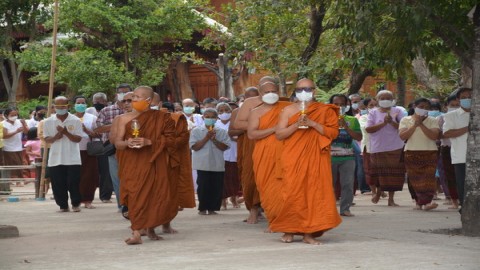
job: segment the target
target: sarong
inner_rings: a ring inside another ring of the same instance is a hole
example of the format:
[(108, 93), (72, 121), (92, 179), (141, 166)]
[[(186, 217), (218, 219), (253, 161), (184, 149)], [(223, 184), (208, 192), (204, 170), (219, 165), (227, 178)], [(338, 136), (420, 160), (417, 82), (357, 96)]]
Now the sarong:
[(377, 187), (381, 187), (382, 191), (402, 191), (405, 180), (405, 168), (404, 163), (402, 159), (402, 155), (403, 149), (398, 149), (392, 151), (373, 153), (370, 154), (370, 172), (371, 180)]
[(375, 185), (371, 177), (371, 162), (370, 157), (371, 159), (371, 154), (365, 151), (364, 149), (363, 154), (363, 163), (365, 179), (367, 185), (371, 186)]
[(447, 146), (441, 146), (441, 154), (440, 152), (442, 162), (443, 164), (442, 168), (443, 170), (439, 172), (442, 177), (442, 174), (445, 178), (449, 193), (451, 199), (453, 200), (457, 200), (458, 198), (457, 186), (456, 185), (455, 171), (454, 167), (451, 162), (451, 148)]
[(418, 205), (425, 205), (431, 203), (435, 193), (436, 187), (436, 181), (435, 174), (437, 163), (437, 151), (405, 151), (405, 165), (411, 186), (414, 190), (416, 195), (415, 199)]
[(80, 178), (79, 189), (81, 196), (81, 202), (90, 202), (94, 200), (95, 191), (98, 186), (99, 182), (99, 177), (97, 157), (93, 156), (89, 156), (86, 151), (80, 151), (82, 165), (81, 166), (81, 173)]
[(223, 199), (234, 196), (237, 196), (241, 188), (240, 183), (238, 172), (238, 167), (237, 162), (233, 162), (225, 161), (225, 171), (224, 178), (223, 195)]

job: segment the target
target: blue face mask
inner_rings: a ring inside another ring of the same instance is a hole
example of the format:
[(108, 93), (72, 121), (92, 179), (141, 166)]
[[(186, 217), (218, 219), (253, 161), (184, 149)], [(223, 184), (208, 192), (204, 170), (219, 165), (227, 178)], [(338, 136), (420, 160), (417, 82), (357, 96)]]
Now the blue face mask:
[(201, 108), (200, 111), (202, 115), (204, 114), (205, 110), (204, 108)]
[(184, 113), (188, 114), (192, 114), (195, 110), (195, 107), (193, 107), (185, 106), (183, 109)]
[(86, 104), (75, 104), (75, 107), (74, 107), (76, 111), (76, 112), (83, 113), (85, 112), (87, 107)]
[(366, 108), (365, 110), (361, 110), (360, 113), (360, 115), (364, 115), (368, 114), (368, 110)]
[(430, 111), (428, 112), (428, 116), (435, 117), (437, 117), (441, 115), (442, 113), (440, 111), (436, 110), (432, 111)]
[(217, 120), (218, 119), (209, 118), (205, 118), (204, 121), (205, 125), (208, 126), (214, 126)]
[(68, 109), (55, 109), (56, 114), (59, 115), (64, 115), (68, 113)]
[(467, 98), (465, 99), (460, 99), (460, 105), (462, 108), (469, 109), (471, 108), (471, 99)]

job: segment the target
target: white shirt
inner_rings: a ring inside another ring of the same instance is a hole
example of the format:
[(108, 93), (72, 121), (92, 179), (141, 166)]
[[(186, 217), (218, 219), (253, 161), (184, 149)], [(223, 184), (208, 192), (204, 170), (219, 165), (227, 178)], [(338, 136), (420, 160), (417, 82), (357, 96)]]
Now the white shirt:
[[(223, 153), (217, 146), (215, 146), (211, 140), (208, 140), (206, 144), (202, 148), (197, 151), (192, 151), (192, 169), (197, 170), (208, 171), (221, 172), (225, 171), (225, 165)], [(208, 131), (204, 125), (195, 128), (191, 131), (190, 136), (189, 144), (190, 148), (197, 142), (203, 139), (206, 135)], [(230, 144), (230, 140), (226, 131), (222, 129), (216, 128), (215, 127), (216, 135), (215, 139), (229, 146)]]
[[(79, 147), (79, 143), (73, 142), (64, 135), (61, 139), (57, 140), (51, 144), (50, 152), (48, 162), (48, 166), (69, 165), (81, 165), (80, 151)], [(68, 113), (68, 117), (63, 122), (54, 115), (46, 119), (44, 123), (44, 138), (49, 137), (55, 136), (58, 132), (56, 127), (59, 126), (63, 127), (67, 127), (67, 131), (73, 135), (82, 136), (82, 124), (80, 119), (74, 115)]]
[[(237, 162), (237, 143), (236, 141), (230, 140), (230, 147), (226, 150), (224, 152), (224, 160), (230, 162)], [(216, 124), (215, 125), (216, 128), (219, 128), (224, 130), (228, 133), (229, 126), (231, 122), (230, 121), (225, 124), (220, 120), (217, 120)]]
[(96, 117), (98, 117), (98, 113), (99, 114), (96, 109), (95, 107), (90, 107), (86, 109), (85, 113), (91, 114), (95, 116)]
[(184, 116), (186, 117), (188, 125), (188, 129), (189, 131), (196, 127), (203, 126), (204, 124), (203, 118), (201, 114), (193, 114), (189, 116), (187, 116), (184, 112)]
[[(81, 117), (80, 119), (82, 123), (87, 129), (92, 130), (96, 128), (97, 127), (96, 123), (97, 117), (91, 114), (87, 113), (85, 113), (82, 119)], [(83, 131), (83, 127), (82, 130), (82, 136), (81, 134), (82, 139), (79, 144), (80, 150), (83, 151), (87, 149), (87, 143), (91, 141), (89, 135)]]
[[(9, 152), (18, 152), (23, 150), (22, 143), (22, 132), (20, 132), (7, 139), (3, 138), (4, 146), (3, 150)], [(12, 133), (19, 129), (17, 128), (23, 127), (21, 121), (17, 119), (13, 124), (12, 124), (6, 120), (3, 121), (3, 127), (9, 132), (7, 133)]]
[(29, 129), (34, 128), (32, 127), (37, 127), (39, 122), (40, 121), (38, 121), (33, 118), (30, 119), (26, 121), (26, 122)]
[[(443, 131), (444, 133), (452, 129), (458, 129), (463, 128), (468, 126), (470, 117), (470, 113), (465, 111), (461, 108), (444, 114), (444, 118)], [(450, 138), (451, 146), (451, 152), (452, 164), (466, 163), (467, 144), (468, 132), (458, 137)]]
[(367, 153), (370, 153), (370, 141), (369, 134), (370, 133), (366, 132), (366, 127), (368, 114), (364, 114), (366, 115), (363, 115), (358, 118), (362, 135), (362, 139), (360, 147), (361, 152), (363, 155), (363, 151), (366, 150)]

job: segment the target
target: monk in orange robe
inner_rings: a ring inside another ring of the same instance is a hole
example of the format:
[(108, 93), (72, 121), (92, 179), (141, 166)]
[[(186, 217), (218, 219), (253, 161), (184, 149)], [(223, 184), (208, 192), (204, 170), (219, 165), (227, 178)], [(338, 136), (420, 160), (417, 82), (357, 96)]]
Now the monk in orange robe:
[[(119, 164), (119, 177), (121, 181), (121, 196), (120, 200), (122, 205), (127, 205), (129, 209), (129, 217), (131, 222), (132, 236), (124, 241), (129, 245), (142, 243), (140, 230), (146, 228), (148, 237), (153, 240), (163, 239), (155, 233), (155, 227), (168, 223), (176, 216), (178, 209), (177, 189), (175, 182), (170, 179), (168, 158), (175, 150), (175, 123), (168, 113), (150, 109), (150, 104), (153, 97), (153, 90), (146, 86), (140, 86), (134, 90), (132, 105), (134, 111), (121, 115), (115, 123), (116, 133), (114, 143), (117, 150), (117, 157)], [(135, 120), (139, 125), (139, 130), (134, 129), (132, 124)]]
[(248, 120), (248, 137), (255, 140), (255, 148), (253, 154), (254, 169), (256, 184), (260, 194), (261, 201), (261, 205), (265, 212), (267, 219), (273, 219), (282, 208), (282, 202), (281, 191), (282, 179), (281, 163), (279, 159), (283, 146), (283, 142), (276, 139), (275, 134), (276, 125), (278, 124), (279, 115), (283, 108), (291, 104), (291, 102), (285, 101), (279, 101), (279, 94), (278, 85), (273, 82), (262, 84), (259, 90), (262, 95), (263, 104), (253, 110), (250, 114)]
[[(298, 102), (286, 107), (281, 114), (276, 131), (276, 138), (284, 141), (284, 149), (281, 160), (284, 169), (282, 189), (283, 205), (277, 216), (270, 220), (270, 230), (277, 232), (283, 232), (282, 241), (288, 243), (292, 242), (295, 234), (302, 234), (304, 243), (315, 244), (321, 244), (315, 238), (321, 236), (324, 232), (337, 226), (341, 223), (341, 219), (336, 208), (335, 199), (332, 183), (330, 148), (331, 141), (338, 136), (338, 110), (335, 106), (318, 103), (313, 101), (315, 84), (309, 79), (303, 79), (297, 82), (295, 92)], [(300, 115), (302, 104), (306, 107), (304, 111), (305, 115)], [(305, 129), (300, 129), (299, 126), (309, 126)]]

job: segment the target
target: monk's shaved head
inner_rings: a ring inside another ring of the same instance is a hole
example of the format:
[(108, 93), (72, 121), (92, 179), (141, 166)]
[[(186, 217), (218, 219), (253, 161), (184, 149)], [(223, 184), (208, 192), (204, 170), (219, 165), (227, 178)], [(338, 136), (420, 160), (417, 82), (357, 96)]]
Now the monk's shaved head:
[(152, 88), (148, 86), (138, 86), (134, 91), (135, 95), (139, 95), (138, 96), (146, 99), (147, 98), (151, 98), (152, 100), (154, 96), (154, 92)]
[(299, 88), (306, 87), (310, 87), (315, 88), (315, 85), (313, 81), (307, 78), (303, 78), (299, 80), (298, 80), (296, 84), (296, 87)]
[(151, 103), (151, 106), (155, 106), (159, 105), (160, 101), (161, 101), (160, 97), (158, 93), (154, 92), (153, 95), (154, 95)]
[(54, 104), (57, 105), (64, 105), (68, 104), (68, 99), (64, 96), (57, 96), (54, 100)]
[(253, 87), (249, 87), (245, 89), (245, 93), (244, 94), (245, 98), (256, 97), (254, 96), (259, 96), (259, 92), (258, 88), (251, 86)]

